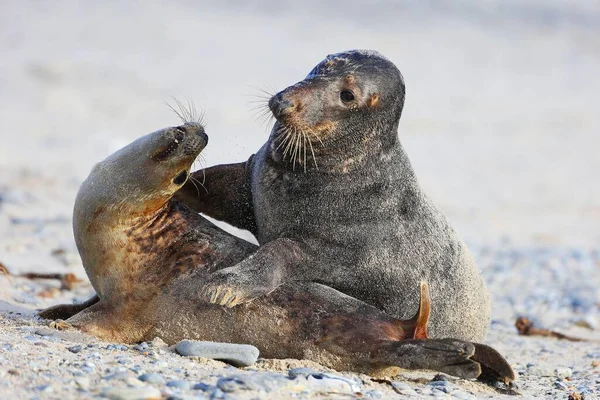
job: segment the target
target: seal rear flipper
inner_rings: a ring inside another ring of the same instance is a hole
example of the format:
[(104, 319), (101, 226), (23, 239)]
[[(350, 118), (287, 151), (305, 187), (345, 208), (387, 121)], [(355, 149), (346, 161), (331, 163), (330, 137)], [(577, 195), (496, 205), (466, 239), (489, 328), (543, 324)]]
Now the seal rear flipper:
[(482, 371), (480, 364), (472, 359), (475, 352), (475, 346), (471, 343), (453, 339), (416, 339), (393, 342), (382, 343), (372, 360), (373, 361), (408, 369), (428, 369), (445, 373), (465, 379), (474, 379), (480, 376)]
[(51, 320), (55, 320), (60, 319), (65, 320), (88, 308), (96, 303), (100, 300), (98, 296), (94, 295), (93, 297), (86, 301), (82, 303), (76, 304), (61, 304), (50, 307), (40, 311), (37, 315), (42, 318)]
[(486, 381), (501, 381), (507, 384), (515, 380), (515, 374), (507, 360), (497, 351), (491, 347), (483, 344), (476, 343), (472, 343), (475, 348), (475, 352), (471, 359), (477, 362), (481, 365), (481, 373), (477, 380)]
[(410, 320), (398, 320), (398, 324), (399, 326), (405, 334), (404, 339), (428, 339), (428, 323), (431, 311), (431, 300), (429, 294), (428, 282), (424, 281), (421, 281), (420, 286), (420, 298), (419, 307), (415, 315)]
[(194, 172), (184, 186), (175, 193), (174, 198), (183, 203), (191, 209), (232, 225), (238, 228), (247, 230), (256, 236), (257, 232), (250, 182), (249, 169), (254, 155), (247, 162), (219, 165)]

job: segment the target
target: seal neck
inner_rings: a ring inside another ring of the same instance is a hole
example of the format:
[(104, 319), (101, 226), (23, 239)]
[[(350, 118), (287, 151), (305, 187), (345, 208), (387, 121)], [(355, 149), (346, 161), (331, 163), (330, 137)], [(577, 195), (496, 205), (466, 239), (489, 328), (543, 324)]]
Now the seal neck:
[[(76, 240), (85, 270), (93, 286), (100, 298), (114, 298), (117, 293), (122, 296), (133, 293), (146, 293), (142, 286), (162, 279), (169, 272), (168, 265), (159, 265), (167, 249), (177, 244), (188, 230), (188, 222), (180, 215), (181, 211), (176, 201), (170, 200), (162, 207), (143, 216), (107, 219), (107, 218), (92, 217), (86, 226), (76, 231)], [(149, 289), (147, 293), (152, 293), (156, 290)]]

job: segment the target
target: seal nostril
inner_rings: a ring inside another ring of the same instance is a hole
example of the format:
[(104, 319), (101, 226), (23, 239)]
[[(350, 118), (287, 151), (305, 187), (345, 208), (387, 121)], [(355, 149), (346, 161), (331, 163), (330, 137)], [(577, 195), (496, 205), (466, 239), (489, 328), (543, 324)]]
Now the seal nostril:
[(196, 133), (196, 135), (200, 137), (203, 141), (207, 143), (208, 141), (208, 136), (205, 132), (204, 129), (199, 129)]
[(269, 103), (269, 107), (274, 115), (277, 117), (286, 115), (290, 113), (294, 110), (295, 106), (294, 102), (285, 99), (279, 94), (270, 99)]

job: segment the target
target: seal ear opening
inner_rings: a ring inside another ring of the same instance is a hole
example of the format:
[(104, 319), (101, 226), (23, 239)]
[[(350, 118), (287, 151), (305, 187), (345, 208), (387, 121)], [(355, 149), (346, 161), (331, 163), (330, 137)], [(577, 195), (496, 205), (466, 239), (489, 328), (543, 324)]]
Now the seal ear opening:
[(187, 180), (188, 176), (188, 172), (187, 170), (183, 170), (173, 179), (173, 183), (176, 185), (183, 185)]

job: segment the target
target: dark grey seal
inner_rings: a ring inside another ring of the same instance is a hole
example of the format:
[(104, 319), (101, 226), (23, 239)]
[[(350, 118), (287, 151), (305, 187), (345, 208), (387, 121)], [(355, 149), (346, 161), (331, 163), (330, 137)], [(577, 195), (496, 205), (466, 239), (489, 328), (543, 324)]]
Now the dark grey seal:
[(204, 293), (213, 303), (232, 306), (266, 295), (284, 283), (292, 281), (319, 282), (361, 300), (399, 319), (409, 318), (418, 309), (418, 282), (427, 281), (430, 286), (433, 312), (429, 330), (432, 337), (451, 337), (477, 342), (484, 338), (490, 319), (489, 295), (481, 275), (466, 246), (441, 212), (423, 192), (397, 134), (405, 97), (405, 85), (401, 73), (393, 63), (375, 51), (356, 50), (330, 55), (317, 65), (305, 79), (273, 96), (268, 103), (276, 121), (268, 141), (245, 163), (216, 166), (194, 173), (205, 178), (206, 192), (199, 193), (193, 185), (187, 184), (176, 196), (196, 210), (254, 233), (261, 245), (258, 251), (235, 266), (216, 272), (204, 288)]

